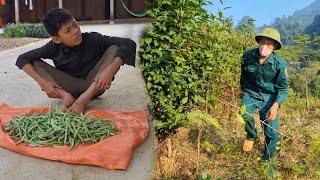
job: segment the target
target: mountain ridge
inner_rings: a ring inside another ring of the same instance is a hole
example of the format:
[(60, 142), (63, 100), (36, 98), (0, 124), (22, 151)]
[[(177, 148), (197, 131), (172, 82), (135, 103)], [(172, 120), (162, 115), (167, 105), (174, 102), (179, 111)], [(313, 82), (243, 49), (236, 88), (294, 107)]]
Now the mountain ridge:
[(309, 5), (300, 10), (295, 11), (293, 14), (294, 15), (289, 16), (288, 19), (293, 20), (299, 23), (305, 27), (313, 23), (314, 19), (316, 15), (320, 14), (320, 0), (317, 0), (315, 1)]

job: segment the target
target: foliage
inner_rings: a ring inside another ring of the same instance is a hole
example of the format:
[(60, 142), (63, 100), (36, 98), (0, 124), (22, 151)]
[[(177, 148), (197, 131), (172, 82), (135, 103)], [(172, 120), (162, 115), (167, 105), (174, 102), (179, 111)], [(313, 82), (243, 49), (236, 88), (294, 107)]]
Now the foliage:
[(276, 169), (276, 165), (274, 161), (272, 161), (269, 163), (268, 164), (266, 172), (268, 179), (273, 180), (277, 180), (278, 178), (277, 172)]
[(42, 38), (46, 38), (50, 37), (50, 36), (45, 29), (44, 25), (42, 24), (32, 24), (19, 23), (15, 24), (9, 24), (5, 27), (4, 32), (4, 37), (8, 38), (15, 37), (29, 37)]
[(26, 32), (26, 36), (29, 37), (43, 38), (47, 38), (50, 37), (50, 36), (46, 30), (43, 24), (26, 24), (25, 26)]
[[(240, 68), (240, 59), (243, 51), (252, 48), (255, 44), (252, 32), (249, 27), (240, 28), (236, 31), (230, 27), (232, 20), (223, 20), (221, 11), (217, 17), (199, 13), (201, 8), (197, 5), (188, 3), (197, 1), (154, 1), (150, 2), (152, 9), (148, 11), (153, 20), (141, 44), (140, 54), (142, 71), (152, 100), (150, 107), (156, 120), (156, 127), (161, 130), (176, 130), (167, 139), (156, 144), (157, 160), (153, 173), (155, 179), (278, 179), (320, 179), (319, 152), (319, 133), (320, 127), (318, 121), (320, 117), (319, 95), (320, 54), (318, 50), (320, 45), (320, 37), (311, 38), (307, 35), (293, 37), (293, 45), (284, 47), (277, 53), (288, 62), (288, 74), (290, 85), (288, 100), (280, 107), (281, 134), (277, 148), (277, 152), (274, 157), (275, 162), (269, 163), (261, 162), (259, 158), (264, 150), (264, 140), (259, 121), (256, 121), (259, 137), (255, 143), (253, 151), (249, 154), (241, 151), (245, 131), (242, 125), (245, 121), (241, 116), (245, 111), (245, 106), (241, 107), (239, 115), (239, 109), (232, 107), (240, 105), (234, 94), (239, 88), (238, 83)], [(214, 111), (210, 106), (211, 102), (215, 104)], [(215, 93), (213, 97), (205, 96), (211, 93)], [(188, 5), (193, 6), (189, 10)], [(223, 101), (230, 103), (225, 105)], [(196, 12), (192, 12), (193, 7)], [(287, 27), (291, 27), (289, 22)]]
[(207, 125), (212, 126), (216, 128), (221, 128), (221, 127), (218, 121), (214, 118), (208, 114), (205, 113), (200, 111), (194, 111), (189, 113), (188, 112), (188, 116), (187, 114), (190, 123), (197, 123), (197, 122), (201, 124), (203, 123)]
[[(319, 162), (320, 158), (319, 159), (320, 155), (320, 136), (318, 133), (315, 138), (314, 136), (314, 139), (311, 140), (311, 147), (312, 153), (312, 157), (315, 162)], [(319, 167), (319, 164), (318, 165)]]
[(246, 16), (242, 18), (236, 27), (236, 30), (242, 32), (247, 32), (251, 34), (252, 35), (256, 34), (255, 33), (256, 27), (254, 23), (255, 20), (252, 18), (248, 16)]
[(289, 82), (289, 86), (293, 89), (295, 93), (299, 94), (300, 97), (306, 97), (309, 95), (316, 97), (320, 97), (320, 52), (319, 48), (320, 36), (318, 36), (312, 39), (308, 35), (299, 36), (295, 37), (295, 45), (285, 47), (281, 50), (279, 52), (280, 55), (285, 58), (288, 64)]
[(269, 26), (266, 26), (266, 25), (260, 28), (259, 27), (260, 31), (264, 28), (267, 27), (272, 27), (278, 30), (281, 35), (281, 40), (284, 45), (290, 45), (294, 44), (294, 37), (297, 36), (302, 35), (304, 32), (305, 31), (304, 26), (303, 26), (299, 23), (296, 21), (289, 18), (284, 17), (282, 18), (276, 18), (274, 22)]
[(196, 179), (199, 180), (212, 180), (212, 176), (208, 175), (206, 172), (202, 172), (200, 176), (199, 174)]
[(26, 31), (23, 25), (19, 23), (17, 24), (10, 24), (6, 25), (6, 26), (4, 30), (4, 37), (8, 37), (6, 38), (13, 37), (26, 37)]
[(238, 83), (240, 68), (239, 64), (243, 51), (252, 47), (255, 43), (253, 37), (249, 37), (245, 34), (235, 32), (227, 21), (222, 18), (222, 13), (220, 10), (217, 17), (210, 14), (202, 7), (210, 2), (203, 0), (179, 0), (175, 1), (165, 0), (150, 0), (149, 5), (149, 15), (152, 19), (151, 26), (147, 31), (141, 42), (140, 55), (140, 63), (142, 71), (151, 99), (150, 108), (153, 113), (154, 117), (157, 121), (156, 125), (157, 129), (172, 130), (184, 125), (187, 122), (186, 113), (194, 107), (198, 107), (200, 109), (209, 110), (214, 108), (214, 102), (223, 88), (230, 87), (236, 87)]

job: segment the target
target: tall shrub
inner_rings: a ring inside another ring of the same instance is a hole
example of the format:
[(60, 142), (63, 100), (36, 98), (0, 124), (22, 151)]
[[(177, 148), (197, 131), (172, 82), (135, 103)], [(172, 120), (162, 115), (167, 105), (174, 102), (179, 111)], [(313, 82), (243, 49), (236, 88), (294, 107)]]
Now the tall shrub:
[(250, 47), (252, 41), (248, 38), (241, 39), (226, 21), (222, 17), (222, 12), (218, 12), (218, 17), (208, 13), (203, 7), (210, 2), (205, 0), (149, 0), (149, 16), (152, 18), (150, 27), (141, 42), (140, 55), (140, 63), (143, 74), (151, 99), (150, 108), (156, 120), (156, 125), (157, 129), (173, 130), (183, 125), (188, 122), (186, 114), (190, 109), (194, 108), (206, 110), (214, 108), (215, 99), (219, 97), (219, 92), (224, 88), (238, 85), (239, 72), (240, 66), (240, 57), (244, 49)]

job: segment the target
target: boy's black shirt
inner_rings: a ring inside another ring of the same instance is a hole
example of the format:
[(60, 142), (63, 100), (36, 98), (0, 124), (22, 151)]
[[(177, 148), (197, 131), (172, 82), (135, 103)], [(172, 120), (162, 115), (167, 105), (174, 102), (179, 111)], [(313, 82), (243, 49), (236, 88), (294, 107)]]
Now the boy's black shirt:
[(81, 78), (85, 79), (87, 75), (94, 66), (99, 60), (107, 49), (112, 45), (116, 45), (120, 47), (116, 55), (123, 60), (125, 64), (135, 66), (136, 44), (133, 40), (126, 38), (115, 37), (105, 36), (95, 32), (90, 33), (82, 33), (82, 40), (81, 44), (73, 47), (68, 47), (61, 43), (59, 44), (55, 43), (51, 41), (45, 45), (39, 48), (30, 51), (20, 55), (15, 63), (21, 70), (25, 64), (31, 63), (32, 65), (33, 60), (40, 59), (51, 59), (57, 69), (61, 70), (69, 74), (74, 77)]

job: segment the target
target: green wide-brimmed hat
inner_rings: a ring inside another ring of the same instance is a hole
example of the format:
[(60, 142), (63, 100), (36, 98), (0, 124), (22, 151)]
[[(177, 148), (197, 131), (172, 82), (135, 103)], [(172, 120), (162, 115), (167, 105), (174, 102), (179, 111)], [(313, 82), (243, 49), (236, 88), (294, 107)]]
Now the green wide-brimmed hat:
[(261, 37), (265, 37), (275, 40), (278, 45), (276, 47), (275, 45), (275, 50), (277, 50), (281, 48), (282, 46), (280, 35), (280, 33), (276, 30), (272, 28), (266, 28), (262, 30), (262, 32), (255, 37), (256, 41), (259, 43)]

